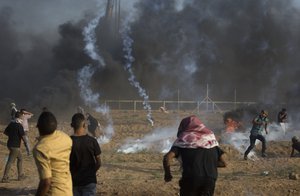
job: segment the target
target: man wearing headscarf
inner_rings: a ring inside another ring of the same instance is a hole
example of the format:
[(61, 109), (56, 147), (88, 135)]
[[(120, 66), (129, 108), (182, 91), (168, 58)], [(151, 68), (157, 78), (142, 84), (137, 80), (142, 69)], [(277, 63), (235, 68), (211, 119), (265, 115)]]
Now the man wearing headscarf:
[(210, 196), (214, 194), (215, 185), (218, 174), (217, 167), (227, 167), (223, 156), (224, 152), (219, 147), (219, 145), (213, 132), (209, 129), (194, 115), (182, 119), (178, 129), (177, 137), (170, 151), (164, 156), (163, 160), (164, 172), (165, 172), (164, 179), (167, 182), (171, 181), (172, 177), (170, 169), (171, 162), (173, 158), (181, 159), (182, 172), (182, 176), (179, 182), (181, 196), (197, 196), (206, 195)]

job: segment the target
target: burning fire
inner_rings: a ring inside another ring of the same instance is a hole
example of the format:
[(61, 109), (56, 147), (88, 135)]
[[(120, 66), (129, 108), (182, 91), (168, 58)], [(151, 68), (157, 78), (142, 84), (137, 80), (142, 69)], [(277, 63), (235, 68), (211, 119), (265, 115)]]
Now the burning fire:
[(232, 133), (234, 132), (241, 127), (241, 123), (232, 119), (233, 118), (228, 117), (224, 122), (226, 126), (225, 132), (226, 131), (228, 133)]

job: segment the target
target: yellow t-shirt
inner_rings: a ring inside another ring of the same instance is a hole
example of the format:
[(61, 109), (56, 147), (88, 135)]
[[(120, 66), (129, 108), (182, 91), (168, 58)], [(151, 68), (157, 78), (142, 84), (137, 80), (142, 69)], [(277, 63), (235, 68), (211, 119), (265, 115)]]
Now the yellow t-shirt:
[(72, 181), (69, 166), (69, 159), (72, 145), (72, 141), (70, 137), (66, 134), (60, 131), (56, 131), (52, 134), (40, 137), (38, 142), (34, 148), (33, 153), (38, 170), (40, 179), (51, 178), (51, 186), (48, 195), (59, 196), (72, 196)]

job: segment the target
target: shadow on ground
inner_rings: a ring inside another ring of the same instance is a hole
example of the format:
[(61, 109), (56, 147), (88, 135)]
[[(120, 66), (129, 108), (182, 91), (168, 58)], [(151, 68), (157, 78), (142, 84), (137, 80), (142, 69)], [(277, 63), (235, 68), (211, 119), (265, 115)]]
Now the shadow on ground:
[(36, 193), (36, 189), (28, 189), (24, 188), (20, 189), (16, 188), (10, 188), (0, 187), (0, 195), (11, 196), (27, 196), (31, 195), (30, 196), (35, 194)]

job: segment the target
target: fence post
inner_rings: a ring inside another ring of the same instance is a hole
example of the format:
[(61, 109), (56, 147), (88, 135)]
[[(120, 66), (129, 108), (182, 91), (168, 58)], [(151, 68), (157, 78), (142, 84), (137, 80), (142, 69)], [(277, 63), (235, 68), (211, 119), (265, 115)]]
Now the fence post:
[(236, 110), (236, 95), (237, 97), (236, 93), (236, 89), (235, 88), (234, 95), (234, 110)]
[(208, 113), (208, 106), (209, 102), (208, 104), (209, 100), (209, 94), (208, 89), (208, 85), (207, 83), (206, 97), (206, 110)]
[(177, 112), (179, 112), (179, 88), (177, 91)]
[(134, 100), (134, 112), (136, 112), (136, 100)]

